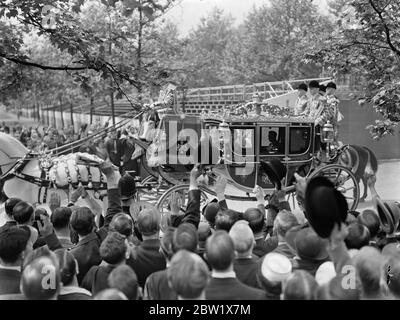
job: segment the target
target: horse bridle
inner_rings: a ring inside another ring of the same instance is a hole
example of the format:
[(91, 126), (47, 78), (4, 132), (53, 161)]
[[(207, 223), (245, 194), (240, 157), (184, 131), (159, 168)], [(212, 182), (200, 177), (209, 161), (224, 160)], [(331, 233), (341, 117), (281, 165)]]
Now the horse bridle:
[(42, 188), (45, 188), (43, 203), (46, 203), (47, 194), (47, 190), (52, 187), (56, 189), (67, 190), (71, 187), (76, 189), (81, 185), (87, 190), (99, 191), (100, 190), (106, 190), (108, 185), (104, 182), (99, 182), (97, 189), (91, 181), (81, 181), (73, 182), (69, 181), (68, 185), (62, 186), (58, 186), (51, 180), (44, 178), (49, 176), (45, 173), (51, 168), (44, 168), (40, 166), (42, 170), (42, 173), (40, 177), (31, 176), (22, 172), (27, 163), (31, 160), (36, 159), (40, 159), (40, 155), (30, 152), (23, 157), (17, 160), (17, 161), (7, 172), (0, 176), (0, 184), (4, 184), (6, 181), (16, 177), (29, 183), (31, 183), (40, 187), (38, 195), (38, 203), (41, 203), (40, 198), (41, 198)]
[[(11, 179), (15, 177), (17, 177), (27, 182), (35, 184), (39, 186), (45, 186), (45, 187), (50, 185), (50, 181), (22, 173), (22, 171), (26, 165), (30, 160), (38, 158), (37, 157), (37, 155), (30, 152), (29, 152), (22, 158), (18, 159), (14, 165), (6, 172), (2, 175), (0, 177), (0, 182), (4, 183), (6, 181)], [(1, 172), (1, 167), (0, 170)]]

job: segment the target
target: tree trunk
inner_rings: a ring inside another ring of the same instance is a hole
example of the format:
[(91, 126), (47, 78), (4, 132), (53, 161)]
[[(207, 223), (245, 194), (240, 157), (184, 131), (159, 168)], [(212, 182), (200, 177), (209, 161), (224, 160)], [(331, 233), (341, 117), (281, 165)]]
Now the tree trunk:
[(60, 109), (61, 125), (63, 130), (65, 126), (64, 122), (63, 113), (63, 108), (62, 101), (60, 98)]
[(71, 101), (70, 106), (70, 112), (71, 124), (73, 132), (74, 133), (75, 133), (74, 124), (74, 118), (73, 109), (73, 105)]
[(142, 89), (141, 76), (142, 56), (142, 51), (143, 33), (143, 29), (144, 25), (143, 20), (143, 14), (141, 0), (139, 0), (139, 22), (138, 37), (137, 58), (137, 69), (136, 76), (138, 95), (138, 100), (140, 104), (142, 100)]

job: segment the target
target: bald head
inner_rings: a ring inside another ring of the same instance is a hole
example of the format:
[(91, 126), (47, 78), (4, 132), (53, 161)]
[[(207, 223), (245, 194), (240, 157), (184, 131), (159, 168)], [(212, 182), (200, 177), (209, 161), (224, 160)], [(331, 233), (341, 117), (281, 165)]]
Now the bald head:
[(34, 260), (24, 268), (21, 278), (21, 291), (28, 300), (51, 300), (56, 299), (60, 288), (60, 275), (58, 265), (49, 257), (44, 256)]

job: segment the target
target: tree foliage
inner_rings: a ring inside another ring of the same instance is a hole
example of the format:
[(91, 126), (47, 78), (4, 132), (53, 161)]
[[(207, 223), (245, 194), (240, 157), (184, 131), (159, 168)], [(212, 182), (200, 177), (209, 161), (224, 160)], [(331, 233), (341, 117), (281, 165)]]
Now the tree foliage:
[[(80, 95), (92, 99), (99, 94), (110, 91), (115, 92), (117, 97), (134, 88), (142, 88), (143, 84), (156, 79), (163, 67), (158, 56), (149, 56), (155, 35), (155, 24), (172, 5), (175, 0), (76, 0), (72, 1), (66, 0), (51, 1), (47, 0), (10, 0), (0, 4), (0, 67), (3, 67), (2, 73), (15, 74), (25, 73), (26, 82), (2, 80), (3, 86), (11, 89), (10, 85), (18, 85), (14, 89), (22, 90), (28, 88), (34, 72), (39, 72), (35, 77), (36, 89), (40, 91), (41, 87), (49, 86), (53, 89), (43, 89), (43, 94), (50, 96), (53, 91), (59, 96), (70, 92), (68, 100), (71, 101), (78, 91)], [(41, 70), (46, 72), (43, 85), (39, 81), (42, 74)], [(52, 95), (51, 100), (56, 99)]]
[(358, 96), (360, 104), (371, 104), (382, 118), (368, 128), (375, 139), (379, 139), (388, 134), (392, 134), (400, 121), (400, 21), (400, 2), (393, 0), (353, 0), (348, 2), (348, 7), (341, 15), (347, 23), (340, 23), (332, 37), (328, 39), (322, 48), (315, 48), (310, 56), (317, 61), (323, 60), (330, 68), (332, 74), (359, 74), (359, 91), (363, 93)]

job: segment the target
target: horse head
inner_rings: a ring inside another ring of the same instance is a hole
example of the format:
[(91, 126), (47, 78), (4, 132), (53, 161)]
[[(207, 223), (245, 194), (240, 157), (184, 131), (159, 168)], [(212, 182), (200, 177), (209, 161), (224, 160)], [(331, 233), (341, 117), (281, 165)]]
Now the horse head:
[(22, 143), (10, 135), (0, 132), (0, 166), (8, 166), (13, 164), (19, 159), (26, 155), (29, 151)]

